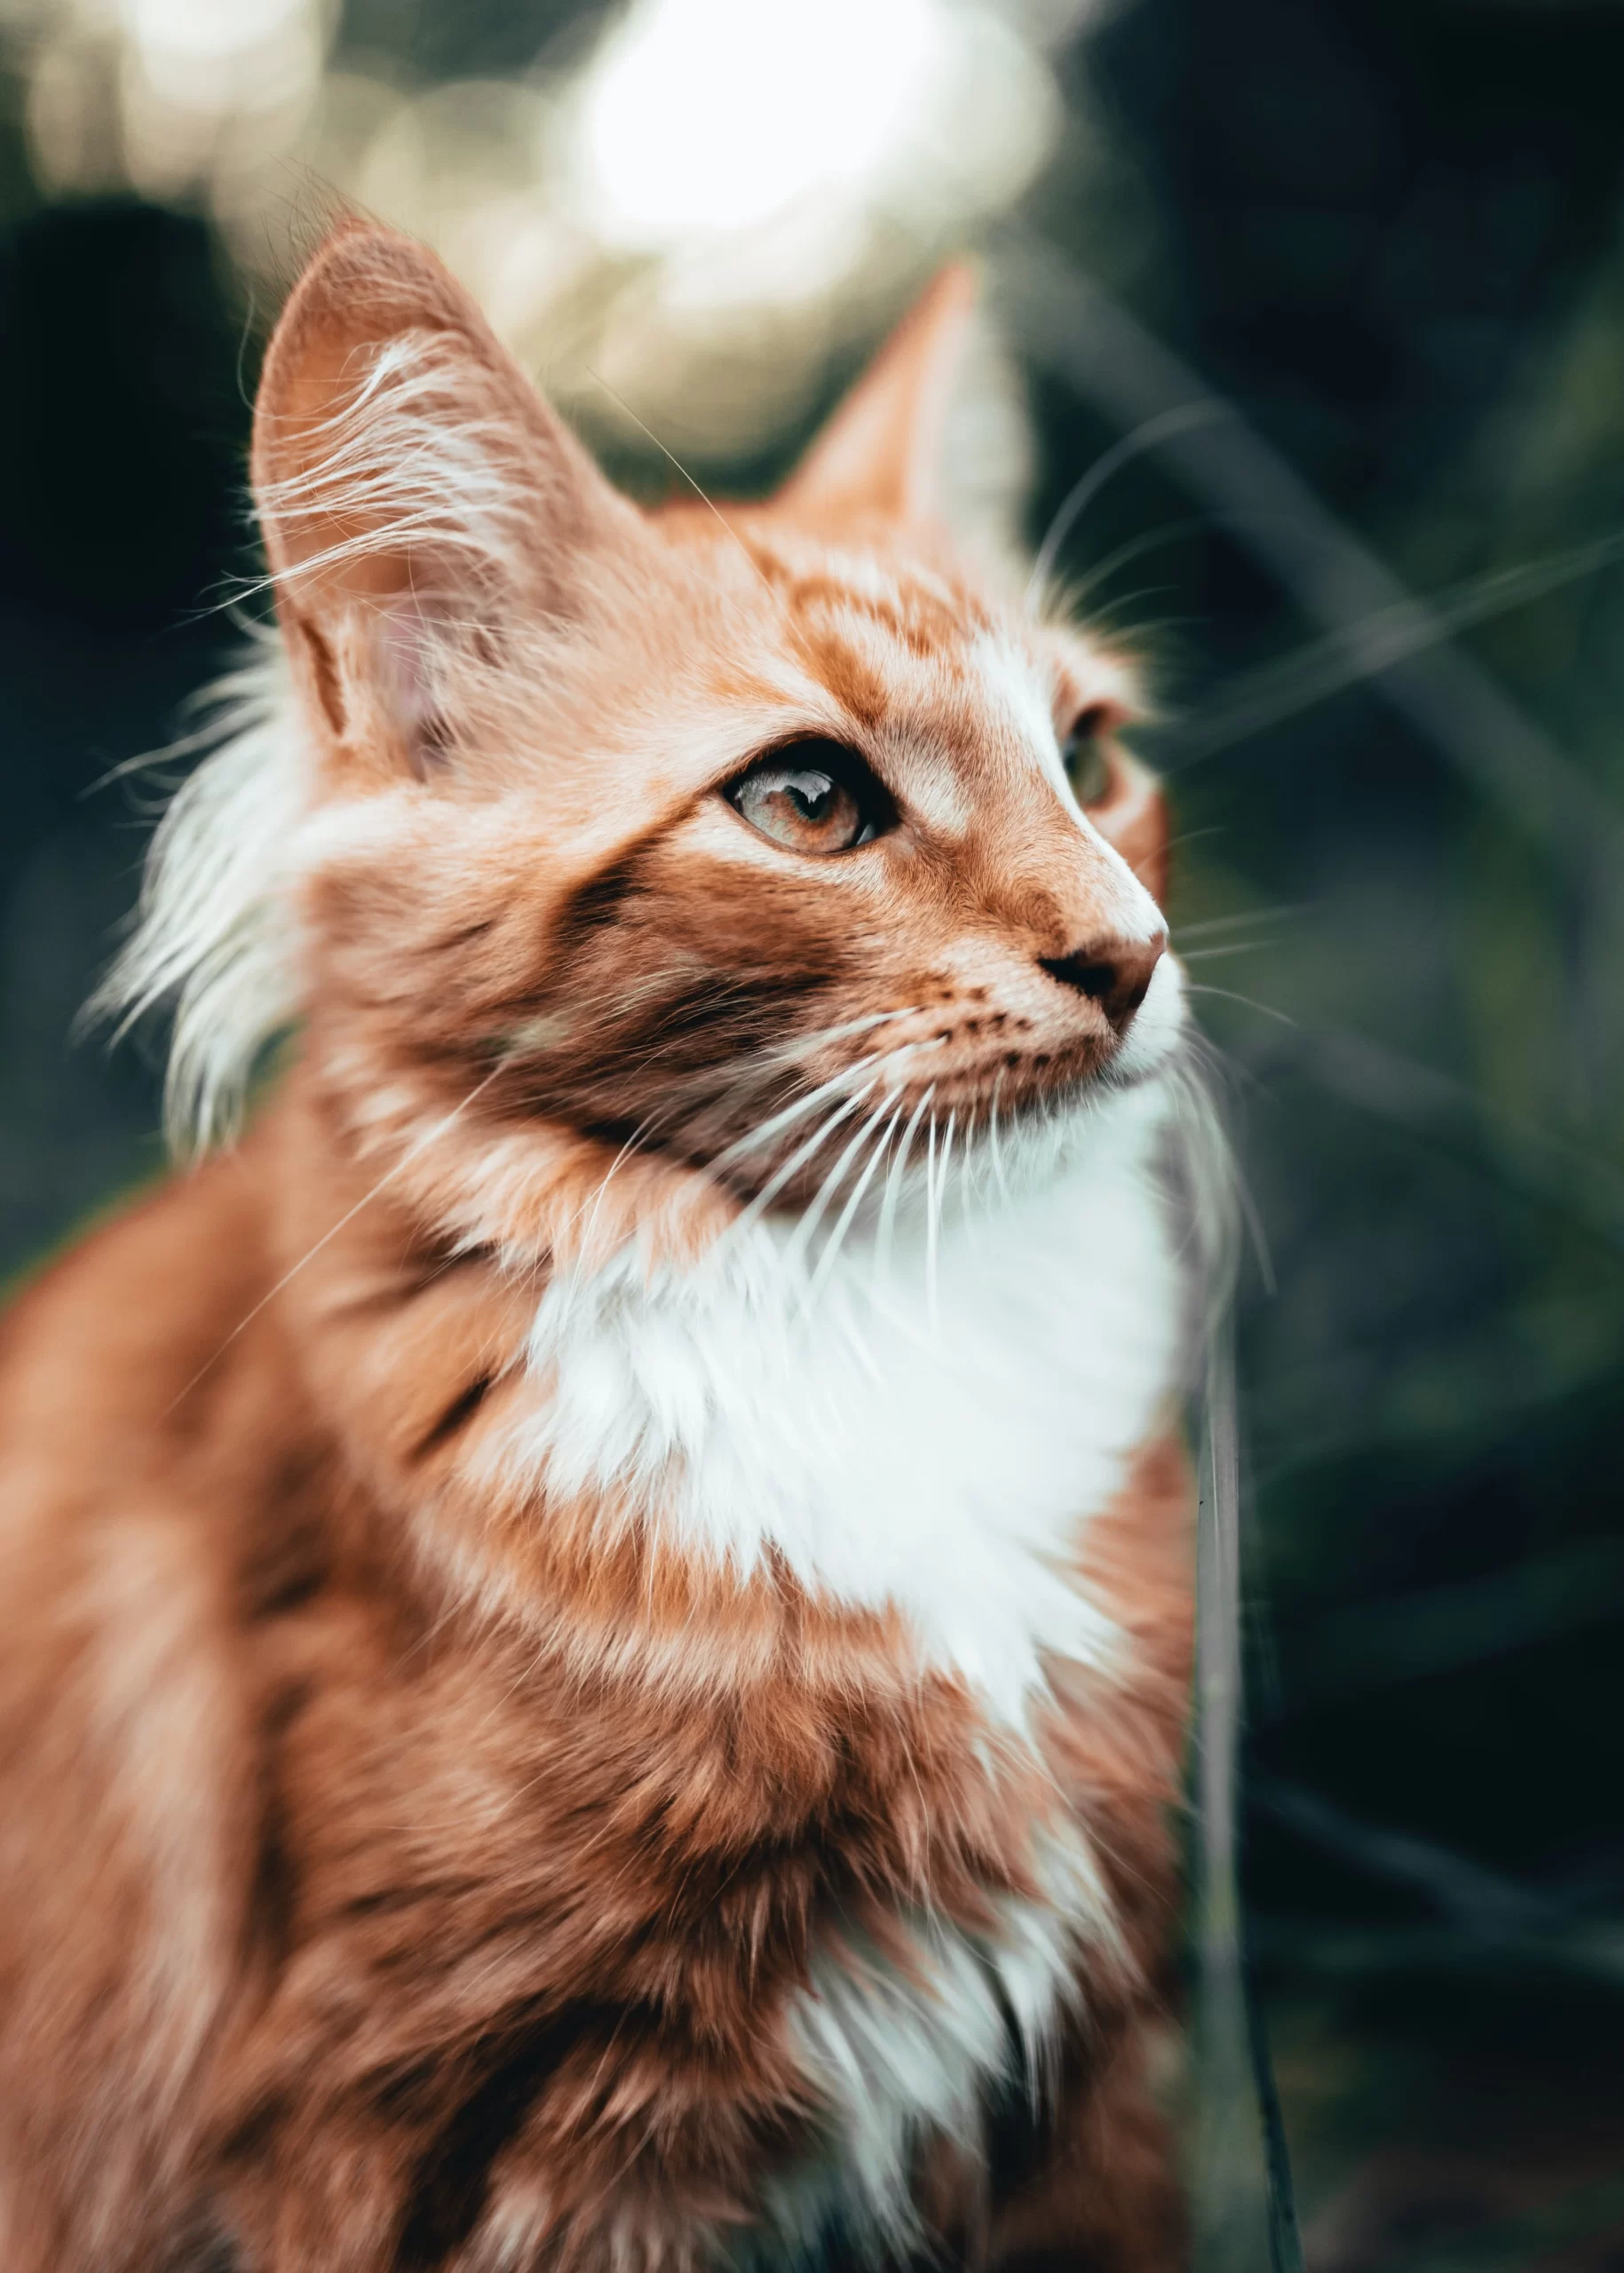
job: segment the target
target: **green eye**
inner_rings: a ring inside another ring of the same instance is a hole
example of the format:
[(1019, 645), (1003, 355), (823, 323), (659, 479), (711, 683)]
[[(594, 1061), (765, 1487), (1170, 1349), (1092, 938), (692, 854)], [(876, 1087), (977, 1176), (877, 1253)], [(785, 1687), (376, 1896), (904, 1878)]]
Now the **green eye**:
[(1111, 788), (1112, 772), (1105, 744), (1112, 721), (1108, 705), (1098, 703), (1086, 706), (1060, 741), (1061, 757), (1073, 793), (1080, 805), (1086, 809), (1103, 801)]
[(762, 835), (788, 851), (813, 855), (838, 854), (871, 841), (895, 816), (885, 791), (861, 758), (844, 746), (822, 740), (809, 740), (762, 757), (724, 793), (741, 816)]

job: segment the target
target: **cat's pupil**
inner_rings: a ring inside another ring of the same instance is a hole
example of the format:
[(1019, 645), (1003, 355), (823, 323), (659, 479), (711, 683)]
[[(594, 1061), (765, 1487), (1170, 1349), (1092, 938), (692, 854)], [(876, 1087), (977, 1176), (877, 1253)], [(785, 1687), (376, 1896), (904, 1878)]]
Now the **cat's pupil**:
[(834, 783), (826, 774), (806, 772), (791, 777), (786, 786), (804, 817), (814, 822), (827, 818), (834, 790)]

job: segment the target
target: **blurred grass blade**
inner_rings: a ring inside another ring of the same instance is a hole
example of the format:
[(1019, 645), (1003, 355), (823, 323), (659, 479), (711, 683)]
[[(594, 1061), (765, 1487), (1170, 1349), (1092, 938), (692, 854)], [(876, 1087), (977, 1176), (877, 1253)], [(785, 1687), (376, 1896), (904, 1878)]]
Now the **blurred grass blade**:
[(1200, 721), (1158, 736), (1157, 753), (1166, 770), (1178, 770), (1209, 757), (1446, 640), (1462, 630), (1519, 608), (1569, 583), (1601, 572), (1624, 559), (1624, 532), (1615, 532), (1541, 558), (1485, 572), (1423, 601), (1406, 600), (1312, 643), (1302, 651), (1245, 674), (1216, 699), (1203, 701)]
[(1241, 1701), (1239, 1445), (1232, 1338), (1227, 1319), (1212, 1333), (1208, 1359), (1198, 1544), (1197, 1693), (1199, 1708), (1197, 1770), (1200, 1845), (1197, 1913), (1199, 1979), (1196, 2041), (1197, 2102), (1193, 2178), (1194, 2273), (1256, 2273), (1266, 2264), (1279, 2273), (1299, 2273), (1301, 2261), (1284, 2150), (1260, 2024), (1249, 2012), (1241, 1932), (1237, 1854), (1237, 1770)]

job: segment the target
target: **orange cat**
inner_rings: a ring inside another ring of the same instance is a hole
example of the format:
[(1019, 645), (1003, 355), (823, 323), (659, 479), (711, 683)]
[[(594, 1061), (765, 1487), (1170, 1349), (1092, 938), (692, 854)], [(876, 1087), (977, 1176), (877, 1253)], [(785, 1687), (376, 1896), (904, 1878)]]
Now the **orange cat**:
[(0, 1367), (0, 2255), (7, 2273), (575, 2273), (904, 2259), (1167, 2271), (1181, 2260), (1178, 2202), (1143, 2069), (1166, 1975), (1191, 1622), (1190, 1488), (1176, 1432), (1185, 1271), (1168, 1174), (1184, 1068), (1180, 978), (1158, 907), (1166, 837), (1154, 788), (1111, 738), (1131, 698), (1121, 662), (1026, 609), (936, 520), (935, 461), (970, 287), (949, 272), (897, 335), (782, 493), (761, 507), (635, 509), (611, 490), (431, 256), (357, 226), (320, 251), (275, 332), (257, 404), (252, 472), (281, 619), (218, 750), (162, 827), (117, 999), (178, 998), (172, 1094), (184, 1121), (218, 1123), (273, 1034), (296, 1026), (297, 1049), (246, 1136), (87, 1241), (13, 1311)]

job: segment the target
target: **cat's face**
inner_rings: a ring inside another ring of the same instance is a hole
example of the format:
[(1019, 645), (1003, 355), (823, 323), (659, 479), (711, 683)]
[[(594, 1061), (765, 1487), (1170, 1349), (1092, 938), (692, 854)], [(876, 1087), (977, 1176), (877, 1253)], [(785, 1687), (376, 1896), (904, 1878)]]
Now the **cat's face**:
[(329, 245), (283, 321), (261, 394), (255, 466), (289, 645), (323, 758), (307, 888), (318, 1046), (354, 1089), (441, 1101), (479, 1085), (482, 1123), (561, 1123), (607, 1147), (698, 1168), (737, 1194), (802, 1195), (867, 1132), (895, 1153), (951, 1125), (961, 1140), (1154, 1070), (1177, 1044), (1182, 993), (1156, 901), (1165, 840), (1154, 788), (1113, 741), (1132, 699), (1123, 666), (1073, 631), (1044, 624), (963, 566), (918, 494), (931, 409), (964, 305), (953, 279), (900, 334), (779, 501), (720, 516), (694, 503), (646, 518), (615, 497), (519, 380), (450, 282), (415, 249), (360, 232)]

